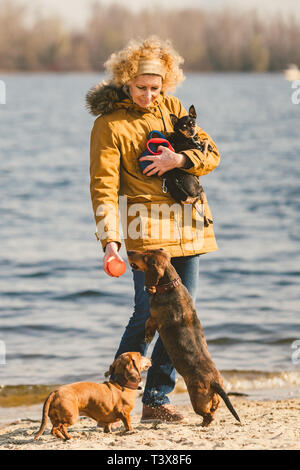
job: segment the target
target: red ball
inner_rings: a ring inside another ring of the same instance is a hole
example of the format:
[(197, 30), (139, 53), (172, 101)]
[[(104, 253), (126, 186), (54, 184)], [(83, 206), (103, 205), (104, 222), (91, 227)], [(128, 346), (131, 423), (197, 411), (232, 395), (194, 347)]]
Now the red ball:
[(124, 261), (120, 261), (113, 256), (107, 260), (107, 262), (106, 267), (110, 274), (115, 277), (118, 277), (124, 274), (126, 270), (126, 264)]

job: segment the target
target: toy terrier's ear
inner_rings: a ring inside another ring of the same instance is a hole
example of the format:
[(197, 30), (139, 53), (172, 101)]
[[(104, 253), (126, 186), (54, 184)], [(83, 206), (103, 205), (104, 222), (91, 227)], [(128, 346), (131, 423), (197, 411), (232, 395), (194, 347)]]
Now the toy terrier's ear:
[(170, 114), (170, 117), (173, 127), (175, 126), (179, 119), (176, 115), (172, 114)]
[(196, 111), (194, 105), (191, 105), (189, 109), (189, 116), (196, 119), (197, 116)]

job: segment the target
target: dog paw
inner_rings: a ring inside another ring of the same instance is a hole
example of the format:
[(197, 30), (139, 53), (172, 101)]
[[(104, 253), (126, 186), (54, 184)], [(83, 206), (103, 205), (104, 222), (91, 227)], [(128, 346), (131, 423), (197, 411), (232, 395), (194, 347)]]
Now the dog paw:
[(201, 425), (203, 427), (208, 427), (213, 420), (213, 417), (210, 415), (208, 415), (204, 417), (202, 422)]

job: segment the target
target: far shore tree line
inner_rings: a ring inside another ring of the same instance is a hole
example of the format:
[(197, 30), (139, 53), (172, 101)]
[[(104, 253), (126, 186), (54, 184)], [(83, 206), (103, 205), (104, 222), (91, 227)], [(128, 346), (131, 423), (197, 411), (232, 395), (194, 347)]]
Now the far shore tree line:
[(188, 8), (179, 10), (165, 10), (149, 9), (136, 12), (119, 5), (105, 6), (99, 2), (94, 2), (90, 8), (89, 18), (84, 29), (68, 29), (59, 16), (31, 15), (31, 22), (28, 21), (29, 7), (14, 0), (2, 0), (0, 4), (0, 71), (58, 71), (103, 71), (103, 64), (112, 52), (122, 48), (131, 38), (144, 38), (152, 34), (157, 35), (163, 39), (171, 39), (175, 49), (185, 58), (184, 71), (205, 72), (213, 71), (270, 72), (278, 72), (286, 68), (289, 63), (294, 63), (300, 66), (300, 21), (294, 17), (284, 18), (278, 14), (269, 18), (263, 17), (254, 10), (245, 11), (228, 7), (212, 11)]

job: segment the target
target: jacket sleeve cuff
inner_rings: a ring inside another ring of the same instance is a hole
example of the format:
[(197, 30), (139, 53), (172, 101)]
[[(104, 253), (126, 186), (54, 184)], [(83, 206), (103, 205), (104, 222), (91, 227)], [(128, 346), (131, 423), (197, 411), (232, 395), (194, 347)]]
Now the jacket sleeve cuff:
[(200, 170), (204, 168), (205, 165), (204, 160), (204, 155), (198, 150), (199, 151), (190, 150), (186, 150), (182, 152), (179, 152), (183, 154), (187, 157), (187, 162), (185, 166), (181, 168), (183, 170), (188, 173), (193, 174), (198, 174)]
[(111, 230), (112, 231), (106, 231), (102, 233), (99, 236), (98, 232), (95, 232), (95, 235), (98, 241), (100, 241), (102, 246), (103, 252), (105, 252), (106, 246), (108, 243), (113, 242), (117, 243), (118, 245), (118, 252), (120, 249), (122, 244), (121, 239), (119, 233)]

